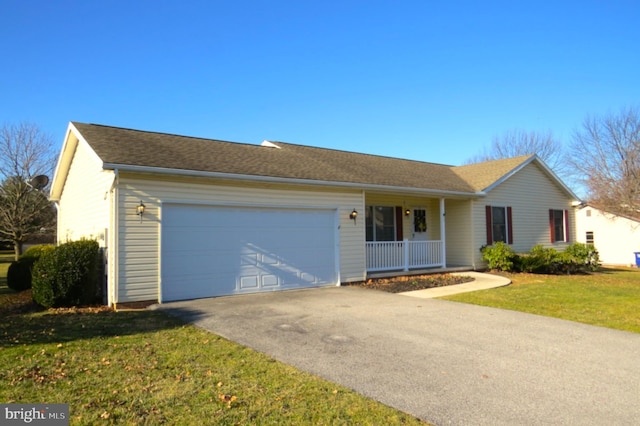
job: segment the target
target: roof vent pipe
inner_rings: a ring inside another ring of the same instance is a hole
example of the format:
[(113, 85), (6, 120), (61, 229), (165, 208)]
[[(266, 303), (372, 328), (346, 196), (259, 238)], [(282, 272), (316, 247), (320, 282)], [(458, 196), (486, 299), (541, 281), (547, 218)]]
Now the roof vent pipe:
[(263, 140), (263, 141), (261, 144), (261, 146), (273, 148), (281, 149), (281, 147), (277, 145), (272, 142), (267, 140)]

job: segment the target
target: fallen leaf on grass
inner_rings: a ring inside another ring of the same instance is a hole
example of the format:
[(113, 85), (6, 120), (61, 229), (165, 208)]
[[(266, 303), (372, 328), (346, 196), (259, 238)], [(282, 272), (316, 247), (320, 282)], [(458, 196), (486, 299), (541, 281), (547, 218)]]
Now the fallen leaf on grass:
[(227, 407), (230, 408), (231, 408), (232, 401), (233, 402), (237, 400), (237, 397), (233, 395), (224, 394), (220, 394), (219, 397), (220, 400), (227, 403)]

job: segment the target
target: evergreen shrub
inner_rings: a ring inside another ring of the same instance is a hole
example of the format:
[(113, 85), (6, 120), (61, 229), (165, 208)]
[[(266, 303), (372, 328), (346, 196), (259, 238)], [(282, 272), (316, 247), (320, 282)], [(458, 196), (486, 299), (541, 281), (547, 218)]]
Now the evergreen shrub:
[(54, 250), (55, 246), (43, 244), (31, 247), (20, 256), (19, 260), (12, 262), (7, 271), (7, 283), (8, 287), (16, 291), (21, 291), (26, 290), (32, 287), (32, 269), (34, 265), (42, 255), (43, 253)]
[(514, 261), (517, 256), (511, 247), (503, 242), (496, 242), (495, 244), (487, 246), (483, 246), (481, 250), (483, 258), (487, 262), (490, 269), (495, 270), (509, 272), (514, 270)]
[(43, 254), (32, 270), (33, 300), (43, 307), (66, 307), (88, 305), (98, 301), (99, 289), (99, 275), (100, 265), (99, 246), (96, 240), (80, 240), (62, 244), (50, 251)]
[(502, 242), (498, 242), (493, 245), (481, 247), (483, 259), (487, 262), (490, 269), (508, 272), (522, 272), (544, 274), (572, 274), (596, 271), (600, 265), (598, 252), (592, 244), (573, 243), (560, 252), (553, 248), (547, 248), (541, 245), (535, 245), (529, 253), (517, 254), (509, 246)]

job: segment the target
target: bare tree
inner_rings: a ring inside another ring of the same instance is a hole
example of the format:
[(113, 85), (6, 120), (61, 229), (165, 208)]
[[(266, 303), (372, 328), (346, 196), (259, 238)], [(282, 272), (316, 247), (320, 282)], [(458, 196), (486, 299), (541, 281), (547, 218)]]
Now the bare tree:
[(640, 213), (640, 109), (631, 107), (621, 109), (619, 113), (611, 113), (601, 116), (590, 116), (585, 119), (580, 130), (575, 131), (569, 153), (569, 161), (575, 173), (587, 188), (589, 201), (612, 213), (638, 217)]
[(22, 252), (22, 245), (31, 236), (45, 232), (53, 232), (53, 226), (55, 222), (55, 215), (51, 204), (42, 190), (47, 188), (33, 188), (32, 179), (37, 176), (44, 175), (50, 177), (55, 166), (56, 157), (53, 147), (52, 138), (41, 131), (37, 125), (30, 123), (21, 123), (10, 125), (6, 124), (0, 128), (0, 176), (1, 180), (0, 189), (0, 240), (13, 243), (16, 260)]
[(527, 131), (520, 129), (513, 129), (507, 131), (500, 136), (495, 136), (489, 149), (485, 148), (481, 153), (469, 158), (466, 162), (467, 164), (513, 157), (536, 154), (557, 174), (561, 177), (566, 176), (568, 170), (564, 156), (563, 146), (553, 135), (551, 131), (544, 132)]

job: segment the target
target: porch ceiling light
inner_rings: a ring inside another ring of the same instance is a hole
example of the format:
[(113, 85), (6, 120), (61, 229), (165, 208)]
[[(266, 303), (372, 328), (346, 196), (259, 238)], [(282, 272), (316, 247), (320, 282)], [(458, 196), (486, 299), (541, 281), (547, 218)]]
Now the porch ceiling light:
[(140, 201), (140, 203), (136, 208), (136, 215), (140, 216), (140, 222), (142, 222), (142, 217), (144, 213), (146, 207), (142, 201)]
[(353, 211), (349, 214), (349, 218), (352, 220), (354, 220), (354, 224), (356, 221), (356, 217), (357, 219), (358, 214), (357, 210), (353, 209)]

